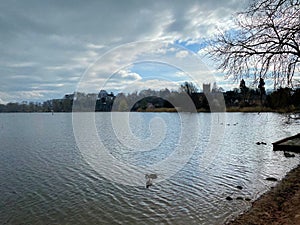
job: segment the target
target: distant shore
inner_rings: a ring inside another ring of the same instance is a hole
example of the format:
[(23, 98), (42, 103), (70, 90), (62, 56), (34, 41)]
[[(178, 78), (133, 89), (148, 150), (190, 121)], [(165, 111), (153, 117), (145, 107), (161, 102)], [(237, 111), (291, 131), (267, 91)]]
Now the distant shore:
[(264, 224), (273, 225), (277, 225), (281, 224), (294, 225), (300, 224), (300, 164), (295, 169), (291, 170), (276, 186), (266, 193), (262, 195), (259, 199), (255, 201), (250, 209), (246, 212), (238, 217), (234, 220), (225, 224), (232, 225), (266, 225)]
[[(254, 112), (258, 113), (263, 112), (285, 113), (287, 113), (299, 112), (300, 110), (300, 109), (290, 108), (284, 108), (274, 109), (267, 107), (255, 106), (257, 107), (226, 107), (224, 110), (219, 112), (246, 112), (244, 113), (250, 112)], [(152, 109), (139, 110), (136, 112), (177, 112), (177, 109), (175, 108), (150, 108)], [(198, 109), (197, 108), (197, 112), (210, 112), (209, 110), (202, 108)]]
[[(285, 114), (286, 113), (299, 113), (300, 111), (299, 109), (295, 110), (283, 109), (259, 108), (261, 107), (247, 107), (243, 108), (233, 107), (229, 107), (231, 108), (227, 108), (223, 111), (215, 111), (211, 112), (210, 110), (204, 109), (197, 109), (198, 114), (199, 113), (211, 113), (218, 112), (223, 113), (221, 112), (234, 113), (240, 112), (243, 113), (266, 113), (268, 112)], [(86, 111), (82, 110), (84, 111), (52, 111), (54, 112), (48, 111), (6, 111), (0, 112), (0, 114), (3, 113), (62, 113), (83, 112), (130, 112), (128, 111)], [(186, 112), (179, 109), (179, 110), (175, 108), (156, 108), (152, 109), (141, 110), (133, 111), (129, 111), (132, 112), (143, 112), (162, 113), (169, 113)]]
[[(262, 106), (249, 106), (245, 107), (235, 106), (231, 106), (224, 108), (219, 108), (218, 110), (214, 110), (211, 112), (227, 112), (231, 113), (232, 112), (253, 113), (269, 112), (280, 113), (295, 113), (299, 114), (300, 112), (300, 108), (293, 107), (277, 108), (273, 108)], [(1, 111), (0, 109), (0, 113), (60, 113), (81, 112), (129, 112), (125, 110), (124, 111), (108, 110), (100, 111), (102, 110), (90, 111), (90, 108), (86, 109), (88, 110), (83, 109), (78, 110), (74, 110), (74, 112), (72, 108), (69, 110), (63, 111), (49, 110), (43, 111), (43, 110), (21, 111), (13, 111), (15, 110), (7, 111)], [(156, 112), (158, 113), (163, 112), (172, 113), (183, 112), (186, 110), (183, 110), (179, 107), (172, 108), (162, 107), (151, 107), (153, 108), (149, 108), (143, 109), (139, 108), (130, 112)], [(211, 113), (210, 109), (205, 108), (201, 108), (195, 109), (195, 108), (190, 111), (191, 112), (196, 112), (200, 113), (202, 112), (207, 113)]]

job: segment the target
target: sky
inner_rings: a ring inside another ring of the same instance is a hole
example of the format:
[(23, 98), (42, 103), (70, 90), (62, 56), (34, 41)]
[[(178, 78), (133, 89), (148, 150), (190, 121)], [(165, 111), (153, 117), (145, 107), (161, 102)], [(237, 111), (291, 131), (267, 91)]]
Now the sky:
[(238, 86), (233, 80), (224, 78), (224, 74), (217, 70), (215, 65), (205, 53), (206, 41), (219, 32), (234, 29), (233, 17), (235, 13), (242, 10), (247, 6), (248, 0), (196, 0), (180, 1), (118, 0), (99, 0), (95, 1), (63, 0), (40, 1), (28, 0), (0, 0), (0, 7), (0, 103), (28, 101), (43, 101), (55, 98), (62, 98), (65, 94), (77, 91), (83, 91), (89, 93), (96, 93), (103, 89), (116, 93), (137, 91), (143, 89), (160, 89), (167, 88), (175, 90), (182, 83), (187, 80), (195, 82), (201, 89), (201, 83), (216, 82), (226, 90)]

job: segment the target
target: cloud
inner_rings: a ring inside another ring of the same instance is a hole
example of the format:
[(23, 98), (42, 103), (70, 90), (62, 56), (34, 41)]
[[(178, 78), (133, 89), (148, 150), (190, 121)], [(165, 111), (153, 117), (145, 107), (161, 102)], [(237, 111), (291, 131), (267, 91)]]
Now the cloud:
[(35, 62), (21, 62), (19, 63), (13, 63), (6, 65), (9, 67), (16, 68), (31, 67), (37, 66), (37, 63)]
[(121, 70), (117, 72), (116, 75), (118, 75), (114, 78), (116, 79), (121, 78), (122, 80), (126, 79), (127, 80), (140, 80), (142, 79), (140, 75), (136, 73), (132, 72), (128, 70)]
[[(139, 45), (139, 49), (123, 48), (108, 59), (102, 56), (123, 44), (134, 42), (159, 40), (171, 43), (186, 41), (190, 43), (198, 43), (206, 37), (213, 35), (219, 26), (231, 26), (231, 14), (244, 7), (244, 1), (235, 0), (225, 1), (211, 0), (213, 1), (193, 0), (188, 2), (167, 0), (161, 1), (112, 1), (108, 0), (87, 2), (76, 0), (58, 1), (60, 0), (46, 1), (29, 0), (27, 1), (0, 1), (0, 69), (1, 79), (0, 90), (6, 94), (6, 101), (14, 101), (18, 98), (16, 90), (27, 92), (33, 91), (33, 88), (45, 83), (54, 84), (48, 86), (42, 94), (31, 96), (35, 98), (40, 96), (42, 101), (51, 97), (62, 97), (65, 93), (75, 91), (79, 77), (99, 58), (106, 62), (98, 68), (94, 67), (93, 73), (97, 74), (97, 79), (104, 79), (108, 75), (123, 70), (118, 65), (130, 64), (134, 61), (139, 60), (149, 50), (148, 55), (152, 54), (152, 58), (159, 59), (159, 55), (165, 55), (172, 52), (172, 48), (154, 48), (149, 44)], [(128, 69), (126, 77), (137, 79), (139, 75), (131, 73)], [(176, 54), (181, 59), (187, 54), (183, 51)], [(26, 76), (20, 78), (19, 82), (16, 82), (18, 75)]]
[(180, 86), (180, 83), (168, 80), (154, 79), (150, 79), (152, 80), (138, 80), (130, 84), (125, 86), (123, 85), (119, 91), (120, 91), (124, 93), (131, 93), (137, 91), (145, 90), (149, 89), (156, 90), (162, 90), (166, 88), (167, 88), (170, 90), (178, 90)]
[(179, 58), (185, 58), (189, 53), (186, 51), (180, 51), (176, 53), (176, 57)]
[(90, 43), (88, 43), (87, 46), (87, 48), (94, 49), (101, 49), (105, 47), (104, 45), (98, 45)]
[[(9, 102), (20, 102), (24, 101), (33, 102), (37, 102), (46, 97), (47, 96), (51, 97), (54, 94), (55, 97), (55, 91), (43, 90), (31, 90), (29, 91), (13, 91), (8, 94), (9, 93), (4, 92), (0, 92), (0, 102), (1, 104), (5, 104)], [(13, 101), (10, 99), (14, 99)]]

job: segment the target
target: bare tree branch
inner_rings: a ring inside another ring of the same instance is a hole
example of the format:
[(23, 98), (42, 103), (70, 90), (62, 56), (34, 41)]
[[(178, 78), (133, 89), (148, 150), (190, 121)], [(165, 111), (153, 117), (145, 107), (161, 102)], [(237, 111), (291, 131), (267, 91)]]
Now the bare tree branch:
[(300, 54), (300, 0), (256, 0), (243, 12), (237, 13), (236, 24), (239, 29), (228, 31), (224, 33), (220, 33), (210, 44), (209, 53), (213, 59), (219, 63), (219, 69), (226, 71), (227, 75), (233, 75), (235, 79), (240, 79), (244, 76), (253, 76), (257, 81), (257, 77), (264, 78), (272, 77), (274, 80), (274, 86), (284, 83), (290, 86), (294, 74), (297, 69), (299, 70)]

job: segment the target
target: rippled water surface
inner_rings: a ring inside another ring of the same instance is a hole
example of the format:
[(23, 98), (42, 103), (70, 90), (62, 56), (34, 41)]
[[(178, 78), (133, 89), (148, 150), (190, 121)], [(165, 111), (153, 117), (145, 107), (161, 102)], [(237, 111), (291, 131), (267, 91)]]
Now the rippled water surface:
[[(75, 140), (72, 121), (72, 114), (44, 114), (0, 114), (0, 224), (221, 224), (227, 219), (246, 209), (251, 204), (244, 200), (236, 200), (237, 197), (255, 199), (276, 184), (264, 179), (271, 176), (280, 179), (292, 168), (299, 164), (299, 154), (294, 158), (285, 158), (282, 152), (273, 152), (271, 143), (280, 139), (299, 132), (299, 123), (287, 124), (284, 115), (268, 113), (193, 114), (159, 113), (130, 113), (129, 118), (129, 130), (125, 130), (124, 113), (96, 113), (94, 123), (97, 138), (92, 138), (85, 126), (79, 126), (79, 134), (87, 137), (76, 140), (83, 142), (87, 141), (92, 146), (96, 146), (92, 151), (105, 151), (117, 161), (133, 165), (142, 173), (151, 167), (150, 172), (154, 172), (159, 176), (148, 190), (144, 185), (127, 185), (125, 180), (119, 182), (116, 177), (128, 177), (128, 171), (117, 170), (118, 163), (107, 168), (116, 172), (113, 180), (105, 173), (88, 161), (80, 146)], [(83, 113), (77, 115), (83, 123), (90, 114)], [(176, 148), (181, 149), (177, 155), (171, 155)], [(255, 145), (259, 141), (267, 142), (267, 145)], [(161, 161), (164, 167), (154, 167)], [(227, 201), (226, 196), (230, 196), (235, 200)], [(140, 177), (141, 182), (146, 182), (145, 177)], [(243, 187), (242, 191), (237, 189), (238, 185)], [(106, 165), (99, 159), (99, 165)]]

